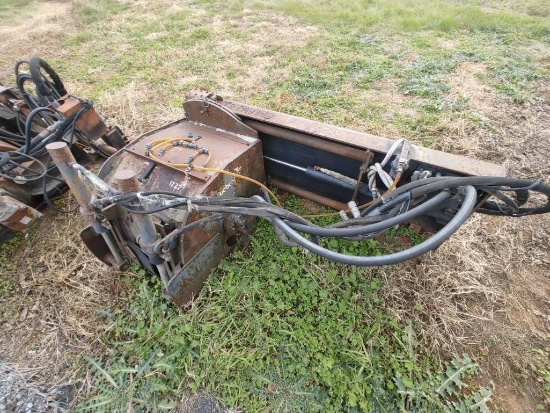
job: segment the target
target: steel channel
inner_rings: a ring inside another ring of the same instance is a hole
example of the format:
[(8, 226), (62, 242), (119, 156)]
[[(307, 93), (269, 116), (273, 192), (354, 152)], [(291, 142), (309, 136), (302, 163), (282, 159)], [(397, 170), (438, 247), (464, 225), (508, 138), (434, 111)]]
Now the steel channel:
[(283, 139), (331, 153), (363, 162), (365, 157), (364, 150), (354, 148), (329, 141), (320, 139), (306, 134), (294, 131), (273, 125), (249, 119), (243, 119), (244, 123), (262, 133)]
[[(340, 149), (329, 150), (335, 145), (349, 149), (358, 148), (369, 149), (379, 153), (387, 153), (394, 141), (386, 138), (319, 122), (227, 100), (219, 102), (241, 117), (243, 122), (261, 132), (289, 140), (298, 139), (297, 142), (331, 152), (362, 161), (365, 159), (359, 155), (353, 156), (346, 152), (339, 152)], [(440, 169), (448, 170), (461, 175), (472, 176), (506, 176), (506, 170), (504, 166), (419, 146), (411, 144), (410, 151), (410, 159)], [(187, 96), (192, 97), (200, 96), (200, 92), (194, 91)]]

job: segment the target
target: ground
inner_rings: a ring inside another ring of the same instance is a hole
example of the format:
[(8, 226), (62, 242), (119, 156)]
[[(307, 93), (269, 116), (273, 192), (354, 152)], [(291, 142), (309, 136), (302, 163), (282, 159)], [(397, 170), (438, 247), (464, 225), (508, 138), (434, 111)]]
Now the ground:
[[(13, 84), (13, 64), (19, 59), (40, 55), (56, 69), (72, 94), (93, 99), (96, 108), (113, 124), (118, 124), (131, 138), (180, 117), (185, 92), (195, 87), (210, 89), (224, 97), (392, 138), (402, 137), (438, 149), (504, 164), (510, 176), (549, 179), (550, 119), (550, 11), (547, 1), (533, 0), (522, 2), (494, 1), (490, 7), (475, 0), (452, 2), (425, 0), (414, 4), (398, 1), (347, 2), (269, 1), (223, 2), (117, 1), (113, 0), (25, 2), (0, 0), (0, 53), (0, 83)], [(380, 294), (395, 320), (414, 320), (418, 334), (443, 363), (454, 353), (468, 353), (478, 361), (482, 373), (473, 380), (494, 390), (491, 407), (502, 412), (550, 411), (550, 257), (550, 217), (544, 215), (514, 220), (474, 215), (455, 236), (430, 256), (395, 267), (375, 270), (384, 281)], [(46, 393), (49, 405), (68, 409), (93, 390), (92, 370), (83, 360), (84, 354), (99, 358), (106, 352), (106, 339), (115, 329), (105, 314), (128, 305), (124, 297), (128, 275), (105, 268), (79, 243), (78, 234), (84, 224), (77, 214), (63, 216), (47, 211), (39, 228), (3, 247), (0, 257), (0, 323), (0, 379), (15, 377), (21, 388)]]

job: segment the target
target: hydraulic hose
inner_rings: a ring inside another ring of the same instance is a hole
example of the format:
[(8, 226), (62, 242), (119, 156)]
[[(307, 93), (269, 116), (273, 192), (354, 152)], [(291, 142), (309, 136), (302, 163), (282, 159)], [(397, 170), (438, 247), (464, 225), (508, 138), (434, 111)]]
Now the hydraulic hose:
[[(28, 62), (29, 67), (32, 80), (35, 84), (37, 89), (37, 94), (43, 105), (47, 105), (59, 98), (67, 93), (63, 83), (53, 68), (45, 61), (37, 57), (32, 57)], [(42, 69), (51, 77), (52, 83), (44, 77), (41, 71)]]
[(290, 222), (286, 225), (293, 229), (313, 235), (325, 237), (350, 237), (363, 235), (378, 232), (406, 222), (416, 217), (434, 209), (444, 201), (450, 197), (450, 191), (443, 191), (414, 208), (400, 215), (375, 223), (355, 227), (341, 228), (331, 228), (317, 227)]
[(44, 111), (52, 113), (57, 119), (61, 121), (63, 120), (62, 116), (53, 110), (49, 108), (45, 107), (38, 107), (30, 112), (26, 120), (25, 127), (25, 145), (20, 150), (25, 154), (29, 154), (33, 144), (31, 140), (32, 121), (37, 114)]
[(288, 225), (281, 218), (273, 218), (272, 222), (277, 226), (292, 240), (301, 246), (316, 254), (328, 259), (345, 264), (361, 266), (379, 266), (395, 264), (418, 257), (438, 247), (458, 230), (471, 214), (476, 204), (477, 196), (477, 192), (475, 188), (471, 186), (464, 187), (465, 196), (460, 209), (446, 226), (433, 236), (425, 241), (417, 245), (405, 250), (387, 255), (381, 256), (364, 257), (350, 256), (332, 251), (315, 244), (302, 236)]
[(25, 82), (32, 81), (32, 77), (26, 73), (22, 73), (16, 76), (16, 84), (19, 91), (25, 102), (29, 108), (34, 109), (40, 107), (39, 103), (35, 99), (31, 94), (26, 91), (25, 86)]
[(411, 182), (400, 187), (378, 200), (361, 213), (363, 216), (379, 206), (408, 191), (410, 191), (413, 198), (447, 189), (470, 185), (478, 187), (483, 191), (483, 187), (492, 186), (502, 186), (509, 187), (508, 191), (516, 191), (521, 192), (528, 188), (532, 191), (538, 192), (546, 196), (548, 199), (547, 203), (535, 208), (520, 208), (516, 211), (501, 211), (487, 207), (478, 209), (479, 213), (495, 213), (502, 216), (512, 216), (516, 217), (528, 215), (541, 214), (550, 212), (550, 186), (541, 182), (515, 178), (486, 176), (471, 176), (467, 177), (438, 177), (428, 178)]

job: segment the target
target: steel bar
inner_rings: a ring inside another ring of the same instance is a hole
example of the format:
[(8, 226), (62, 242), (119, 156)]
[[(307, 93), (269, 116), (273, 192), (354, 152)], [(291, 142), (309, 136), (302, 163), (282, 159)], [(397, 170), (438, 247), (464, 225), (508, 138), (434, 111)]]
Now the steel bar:
[(287, 183), (277, 180), (271, 178), (270, 182), (273, 186), (282, 190), (310, 200), (337, 210), (345, 210), (349, 208), (346, 205), (342, 203), (322, 196)]

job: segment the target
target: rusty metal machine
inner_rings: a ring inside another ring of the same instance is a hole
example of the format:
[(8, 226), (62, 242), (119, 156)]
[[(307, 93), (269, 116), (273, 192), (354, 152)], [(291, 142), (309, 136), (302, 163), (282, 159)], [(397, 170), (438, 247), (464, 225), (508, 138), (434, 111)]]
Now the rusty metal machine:
[[(107, 160), (96, 176), (77, 163), (64, 142), (50, 143), (47, 149), (79, 202), (83, 216), (91, 225), (82, 232), (82, 239), (93, 253), (105, 263), (119, 268), (129, 261), (138, 263), (163, 280), (167, 297), (180, 306), (185, 307), (200, 289), (211, 270), (253, 227), (254, 219), (265, 219), (271, 222), (280, 241), (289, 246), (298, 246), (329, 259), (351, 265), (372, 266), (390, 265), (412, 259), (438, 247), (455, 232), (473, 212), (516, 217), (550, 212), (550, 187), (541, 181), (506, 178), (504, 167), (414, 145), (403, 139), (394, 141), (227, 100), (214, 94), (195, 90), (188, 95), (184, 107), (184, 118), (139, 137)], [(434, 233), (431, 237), (402, 251), (380, 256), (350, 256), (326, 249), (323, 238), (338, 237), (360, 241), (374, 237), (393, 227), (414, 222)], [(266, 183), (266, 178), (271, 186), (334, 208), (338, 221), (322, 228), (303, 217), (284, 209)]]
[(0, 84), (0, 239), (16, 231), (26, 231), (43, 215), (35, 208), (44, 203), (56, 208), (51, 202), (52, 198), (60, 195), (66, 187), (57, 170), (51, 163), (45, 147), (50, 142), (63, 141), (68, 144), (73, 155), (84, 165), (101, 158), (111, 155), (127, 143), (121, 131), (117, 127), (109, 126), (104, 122), (88, 101), (68, 94), (61, 80), (54, 70), (42, 59), (35, 57), (27, 61), (18, 61), (15, 67), (16, 88), (8, 88)]
[[(191, 302), (214, 267), (252, 230), (256, 218), (271, 221), (279, 241), (288, 246), (298, 246), (328, 259), (351, 265), (370, 266), (390, 265), (418, 257), (442, 244), (475, 212), (512, 217), (519, 217), (550, 212), (550, 187), (541, 181), (507, 178), (502, 166), (413, 145), (405, 139), (391, 140), (226, 100), (212, 93), (194, 90), (187, 96), (182, 119), (149, 132), (125, 145), (124, 138), (117, 128), (108, 127), (86, 101), (68, 95), (54, 71), (38, 58), (28, 61), (30, 74), (19, 73), (20, 64), (16, 65), (18, 91), (0, 88), (1, 182), (0, 223), (14, 229), (25, 229), (40, 214), (29, 206), (36, 202), (35, 198), (48, 200), (51, 192), (66, 182), (77, 201), (82, 215), (90, 225), (81, 232), (82, 241), (103, 263), (121, 269), (130, 262), (138, 263), (163, 282), (166, 297), (182, 308)], [(351, 256), (327, 249), (325, 238), (336, 237), (359, 241), (375, 237), (392, 227), (414, 222), (434, 234), (420, 243), (396, 252), (378, 256)], [(333, 208), (335, 221), (327, 226), (319, 226), (307, 219), (283, 208), (270, 186)], [(96, 175), (85, 168), (90, 152), (110, 155)], [(23, 85), (29, 81), (36, 85), (35, 96), (31, 95)]]

